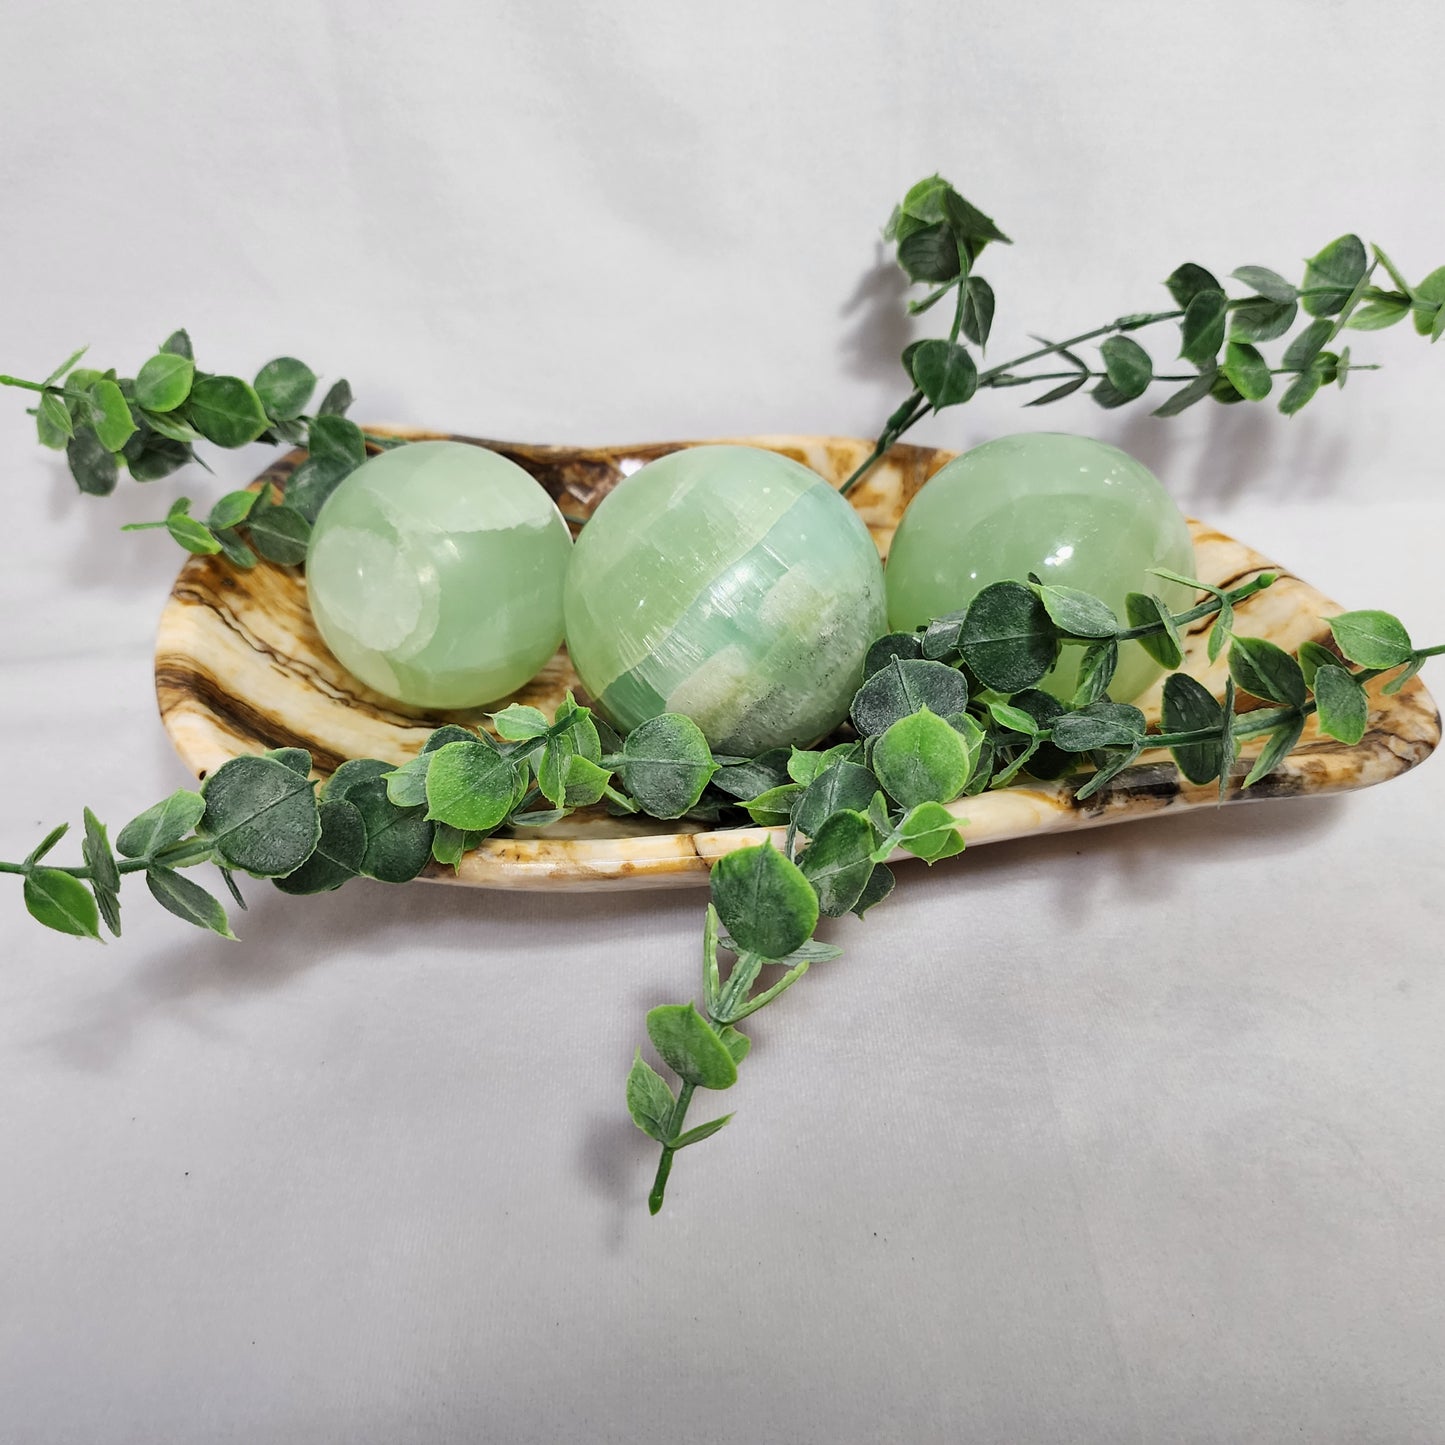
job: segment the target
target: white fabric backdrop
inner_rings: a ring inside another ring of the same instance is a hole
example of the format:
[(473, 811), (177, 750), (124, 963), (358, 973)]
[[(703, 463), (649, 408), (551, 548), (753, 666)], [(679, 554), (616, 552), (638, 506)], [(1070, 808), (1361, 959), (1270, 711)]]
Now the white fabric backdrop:
[[(680, 1159), (664, 1215), (645, 1215), (653, 1151), (625, 1119), (620, 1088), (647, 1007), (696, 989), (699, 894), (533, 897), (363, 885), (302, 904), (255, 885), (240, 947), (191, 935), (141, 897), (104, 951), (40, 933), (6, 890), (0, 932), (0, 1439), (30, 1442), (877, 1441), (1437, 1441), (1445, 1437), (1445, 1161), (1442, 764), (1380, 791), (992, 848), (905, 882), (884, 911), (833, 931), (848, 952), (759, 1019), (728, 1133)], [(1127, 4), (473, 4), (29, 5), (0, 4), (0, 367), (40, 375), (83, 340), (108, 364), (136, 365), (174, 325), (189, 325), (206, 363), (243, 372), (284, 351), (353, 380), (361, 415), (541, 442), (874, 429), (899, 398), (900, 291), (876, 233), (903, 187), (941, 168), (1015, 237), (985, 268), (999, 291), (998, 356), (1031, 331), (1077, 329), (1159, 301), (1156, 281), (1182, 260), (1286, 269), (1343, 229), (1360, 228), (1417, 276), (1445, 261), (1439, 197), (1441, 9), (1419, 3)], [(15, 858), (86, 801), (114, 823), (185, 780), (153, 716), (148, 643), (176, 558), (165, 539), (114, 530), (216, 484), (197, 473), (98, 503), (78, 496), (9, 393), (0, 420), (4, 480), (0, 856)], [(919, 431), (955, 447), (1027, 425), (1082, 429), (1133, 448), (1185, 502), (1353, 605), (1386, 606), (1440, 640), (1442, 350), (1398, 331), (1359, 340), (1359, 356), (1389, 364), (1287, 423), (1268, 409), (1202, 409), (1170, 424), (1075, 403), (1041, 414), (994, 394)], [(223, 483), (253, 475), (261, 450), (218, 460)]]

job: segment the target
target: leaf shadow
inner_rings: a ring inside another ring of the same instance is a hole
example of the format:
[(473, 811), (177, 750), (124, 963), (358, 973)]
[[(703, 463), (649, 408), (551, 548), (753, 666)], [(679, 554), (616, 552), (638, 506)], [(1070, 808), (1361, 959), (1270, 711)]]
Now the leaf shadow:
[(889, 254), (887, 246), (881, 241), (876, 242), (874, 263), (861, 273), (853, 290), (840, 309), (840, 318), (854, 318), (844, 333), (841, 350), (847, 374), (867, 380), (882, 380), (899, 386), (905, 381), (899, 357), (912, 336), (912, 325), (906, 309), (907, 280)]

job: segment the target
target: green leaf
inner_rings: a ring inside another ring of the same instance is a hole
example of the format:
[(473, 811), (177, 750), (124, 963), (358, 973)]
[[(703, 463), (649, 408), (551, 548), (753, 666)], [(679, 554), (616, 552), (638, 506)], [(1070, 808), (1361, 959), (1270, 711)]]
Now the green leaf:
[(1350, 234), (1337, 238), (1307, 262), (1302, 298), (1305, 310), (1312, 316), (1321, 317), (1333, 316), (1343, 309), (1356, 285), (1364, 278), (1368, 264), (1365, 248), (1359, 237)]
[(694, 721), (679, 714), (662, 714), (639, 725), (624, 741), (620, 771), (624, 787), (648, 815), (660, 818), (678, 818), (695, 805), (717, 768), (705, 737)]
[(1278, 404), (1280, 412), (1285, 415), (1293, 415), (1303, 408), (1314, 396), (1319, 389), (1322, 381), (1317, 373), (1311, 371), (1300, 374), (1285, 391)]
[(314, 391), (317, 381), (315, 374), (301, 361), (288, 357), (279, 357), (264, 365), (255, 377), (254, 389), (265, 410), (271, 418), (287, 420), (298, 417), (304, 410)]
[(1240, 689), (1260, 699), (1296, 707), (1303, 706), (1308, 696), (1302, 671), (1296, 659), (1273, 643), (1263, 638), (1235, 637), (1229, 653), (1229, 673)]
[(190, 337), (185, 329), (178, 329), (169, 336), (159, 349), (163, 352), (176, 355), (193, 360), (193, 350)]
[(795, 802), (794, 816), (799, 830), (812, 838), (832, 814), (844, 809), (865, 810), (878, 788), (878, 781), (868, 768), (848, 761), (837, 761), (818, 775)]
[(906, 660), (920, 658), (922, 654), (921, 638), (915, 633), (890, 633), (874, 642), (870, 647), (865, 659), (863, 676), (865, 680), (886, 666), (896, 657)]
[(871, 855), (875, 844), (873, 828), (864, 814), (852, 809), (833, 812), (823, 823), (800, 858), (799, 867), (817, 893), (820, 912), (829, 917), (842, 917), (857, 905), (874, 867)]
[(332, 456), (322, 458), (311, 458), (300, 464), (287, 480), (285, 490), (286, 504), (314, 524), (324, 503), (339, 485), (355, 468), (351, 462)]
[(1100, 791), (1117, 775), (1132, 764), (1142, 749), (1142, 744), (1135, 744), (1105, 754), (1103, 763), (1095, 771), (1074, 793), (1076, 803), (1086, 801)]
[(241, 540), (239, 534), (232, 530), (222, 530), (214, 533), (215, 539), (220, 545), (223, 553), (234, 565), (244, 570), (249, 570), (257, 565), (258, 559), (254, 551)]
[(39, 867), (26, 874), (23, 883), (23, 897), (26, 908), (33, 918), (45, 926), (68, 935), (99, 940), (99, 910), (96, 900), (81, 881), (58, 869)]
[(326, 392), (318, 409), (318, 415), (341, 416), (349, 409), (354, 400), (352, 390), (347, 380), (343, 378), (337, 380)]
[(951, 186), (945, 183), (940, 198), (944, 216), (957, 238), (980, 249), (989, 242), (994, 241), (1010, 244), (1010, 239), (1000, 230), (992, 219), (972, 205)]
[(886, 899), (892, 892), (896, 884), (896, 878), (891, 869), (881, 863), (876, 863), (867, 884), (851, 911), (861, 919), (870, 909)]
[(59, 381), (69, 373), (79, 360), (85, 355), (89, 348), (87, 344), (75, 351), (46, 377), (42, 384), (47, 387)]
[(231, 376), (204, 376), (193, 382), (188, 405), (188, 418), (205, 438), (223, 448), (237, 448), (256, 440), (267, 427), (268, 419), (258, 396), (251, 386), (239, 378)]
[(146, 870), (146, 881), (152, 895), (170, 913), (198, 927), (212, 931), (227, 939), (235, 940), (224, 907), (207, 890), (173, 869), (159, 865), (154, 865)]
[(521, 741), (540, 736), (547, 732), (549, 724), (545, 714), (539, 709), (528, 705), (512, 704), (491, 716), (492, 723), (501, 737), (508, 740)]
[(114, 381), (103, 379), (91, 385), (83, 408), (86, 417), (101, 445), (112, 452), (119, 451), (137, 429), (124, 394)]
[(989, 712), (995, 722), (1005, 729), (1020, 733), (1026, 737), (1033, 738), (1039, 730), (1035, 717), (1023, 709), (1001, 701), (993, 700), (988, 703)]
[(430, 861), (434, 824), (426, 819), (422, 807), (399, 808), (388, 800), (385, 779), (374, 778), (358, 782), (348, 788), (346, 798), (361, 814), (366, 831), (367, 844), (361, 867), (362, 875), (384, 882), (396, 884), (408, 882), (420, 874)]
[(1090, 394), (1093, 401), (1103, 409), (1112, 409), (1125, 405), (1133, 398), (1118, 389), (1107, 376), (1100, 380)]
[(1038, 589), (1038, 594), (1052, 620), (1056, 623), (1060, 631), (1071, 636), (1085, 638), (1112, 638), (1117, 630), (1118, 623), (1114, 613), (1103, 601), (1091, 594), (1073, 588), (1043, 584)]
[(676, 1100), (671, 1090), (662, 1077), (643, 1060), (640, 1049), (636, 1053), (626, 1084), (626, 1096), (629, 1113), (635, 1125), (656, 1142), (666, 1144), (670, 1138), (671, 1119)]
[(456, 828), (486, 833), (498, 826), (511, 809), (516, 790), (516, 768), (489, 740), (475, 739), (448, 743), (432, 755), (425, 783), (428, 819), (447, 823)]
[(1216, 662), (1233, 635), (1234, 615), (1233, 605), (1224, 597), (1220, 597), (1221, 604), (1209, 633), (1207, 645), (1207, 656), (1210, 663)]
[(1026, 404), (1029, 407), (1044, 406), (1066, 398), (1084, 386), (1089, 378), (1087, 374), (1080, 374), (1079, 376), (1063, 382)]
[(787, 764), (791, 750), (786, 748), (771, 749), (746, 763), (720, 767), (711, 780), (712, 786), (734, 798), (745, 800), (751, 799), (770, 789), (784, 784), (788, 781)]
[(877, 741), (872, 754), (872, 770), (887, 791), (906, 810), (924, 802), (948, 803), (958, 796), (969, 779), (969, 761), (962, 739), (950, 724), (926, 708), (891, 725)]
[(1252, 288), (1258, 294), (1274, 302), (1290, 302), (1296, 299), (1298, 292), (1293, 284), (1271, 269), (1259, 266), (1244, 266), (1235, 270), (1232, 275)]
[[(432, 760), (431, 752), (424, 748), (422, 753), (385, 775), (387, 798), (397, 807), (419, 807), (425, 805), (427, 800), (427, 778)], [(455, 741), (469, 742), (475, 740), (471, 737)]]
[(142, 418), (149, 428), (164, 438), (186, 445), (186, 458), (190, 458), (189, 444), (201, 439), (200, 434), (177, 414), (167, 414), (142, 412)]
[(1109, 381), (1117, 392), (1126, 400), (1131, 400), (1143, 394), (1153, 379), (1152, 359), (1142, 346), (1128, 336), (1114, 335), (1105, 340), (1100, 348)]
[(1371, 288), (1365, 294), (1366, 300), (1351, 313), (1345, 324), (1350, 329), (1366, 331), (1386, 329), (1411, 315), (1412, 305), (1410, 298), (1402, 293)]
[(681, 1079), (698, 1087), (719, 1090), (730, 1088), (737, 1078), (737, 1067), (731, 1054), (711, 1025), (698, 1013), (694, 1005), (690, 1003), (685, 1005), (664, 1005), (650, 1010), (646, 1017), (647, 1033), (659, 1055)]
[[(739, 1066), (750, 1052), (751, 1042), (749, 1038), (731, 1025), (725, 1025), (717, 1029), (719, 1037), (735, 1061)], [(715, 924), (715, 911), (709, 910), (713, 912)]]
[(1176, 269), (1164, 283), (1168, 289), (1178, 308), (1186, 310), (1196, 296), (1205, 291), (1223, 291), (1221, 284), (1208, 270), (1193, 263), (1184, 263)]
[(265, 750), (261, 756), (273, 759), (303, 777), (308, 777), (312, 766), (311, 753), (306, 748), (288, 746)]
[(1227, 315), (1227, 301), (1223, 290), (1207, 289), (1198, 292), (1189, 300), (1181, 326), (1182, 341), (1180, 355), (1184, 359), (1201, 368), (1213, 364), (1224, 344)]
[(818, 901), (810, 883), (797, 866), (777, 852), (769, 841), (728, 854), (713, 864), (710, 881), (712, 900), (723, 926), (740, 948), (768, 959), (782, 959), (809, 939), (818, 920)]
[(571, 754), (568, 762), (562, 803), (567, 809), (595, 806), (606, 794), (612, 775), (610, 771), (580, 754)]
[(1327, 620), (1337, 646), (1348, 660), (1366, 668), (1389, 668), (1409, 661), (1413, 656), (1413, 646), (1404, 625), (1393, 615), (1377, 610), (1345, 612)]
[(363, 782), (383, 776), (394, 771), (396, 765), (377, 759), (360, 758), (344, 760), (321, 788), (321, 796), (325, 801), (341, 800), (346, 798), (351, 788)]
[(312, 853), (321, 835), (318, 807), (310, 781), (271, 757), (241, 756), (224, 763), (201, 787), (206, 806), (199, 830), (210, 839), (220, 860), (229, 868), (261, 877), (279, 877), (296, 871)]
[(730, 1113), (689, 1129), (670, 1142), (670, 1146), (676, 1151), (707, 1139), (718, 1132), (731, 1121), (734, 1116)]
[(866, 680), (854, 697), (850, 716), (858, 732), (865, 737), (881, 734), (895, 722), (925, 707), (944, 717), (965, 711), (969, 701), (968, 683), (959, 671), (936, 661), (896, 658)]
[(1052, 725), (1052, 738), (1055, 746), (1066, 752), (1086, 752), (1101, 748), (1118, 746), (1129, 747), (1137, 745), (1147, 732), (1143, 713), (1131, 705), (1104, 700), (1085, 708), (1059, 716)]
[(1203, 373), (1197, 378), (1170, 395), (1162, 405), (1154, 409), (1151, 414), (1157, 417), (1168, 418), (1179, 414), (1209, 395), (1214, 383), (1216, 374), (1212, 368)]
[(74, 436), (74, 423), (62, 398), (55, 393), (47, 391), (41, 395), (37, 410), (37, 431), (41, 444), (53, 450), (62, 450), (70, 438)]
[(1119, 650), (1117, 642), (1111, 638), (1096, 643), (1085, 649), (1080, 660), (1078, 678), (1071, 705), (1076, 708), (1084, 707), (1104, 697), (1117, 669)]
[(181, 788), (167, 798), (147, 809), (122, 828), (116, 839), (116, 851), (128, 858), (151, 858), (165, 848), (189, 835), (201, 821), (207, 805), (201, 794)]
[(326, 413), (313, 419), (309, 428), (308, 447), (311, 457), (318, 460), (332, 460), (348, 464), (353, 469), (366, 459), (365, 441), (359, 427), (344, 417)]
[(793, 746), (790, 751), (787, 772), (791, 780), (806, 787), (829, 763), (827, 756), (823, 751), (804, 750)]
[(1411, 679), (1417, 675), (1426, 661), (1426, 657), (1417, 654), (1410, 664), (1405, 667), (1383, 684), (1381, 691), (1386, 695), (1394, 695), (1399, 693)]
[(1230, 313), (1230, 335), (1236, 340), (1249, 343), (1267, 342), (1283, 336), (1294, 324), (1298, 314), (1298, 303), (1293, 300), (1282, 302), (1260, 299), (1246, 301), (1235, 306)]
[(319, 805), (320, 837), (313, 852), (298, 869), (273, 881), (282, 892), (293, 895), (307, 895), (335, 890), (360, 873), (367, 849), (367, 830), (361, 812), (347, 800), (328, 799)]
[[(1212, 729), (1217, 732), (1223, 720), (1223, 708), (1201, 683), (1186, 673), (1173, 673), (1166, 679), (1163, 691), (1161, 718), (1163, 730), (1170, 733), (1192, 732)], [(1222, 760), (1222, 745), (1216, 736), (1214, 740), (1172, 748), (1171, 752), (1179, 771), (1192, 783), (1205, 784), (1220, 776)]]
[(1248, 401), (1257, 401), (1268, 395), (1272, 385), (1272, 377), (1268, 363), (1254, 346), (1238, 341), (1230, 341), (1226, 347), (1223, 371), (1239, 393)]
[(190, 501), (185, 497), (177, 499), (168, 512), (164, 525), (172, 539), (193, 555), (213, 555), (222, 551), (222, 546), (205, 524), (190, 516), (188, 512)]
[(1367, 727), (1369, 707), (1364, 688), (1348, 670), (1333, 663), (1319, 665), (1316, 671), (1313, 684), (1320, 730), (1342, 742), (1352, 746), (1360, 742)]
[(207, 525), (215, 532), (234, 528), (247, 519), (260, 494), (249, 490), (240, 490), (225, 494), (214, 505), (207, 519)]
[(120, 934), (120, 903), (119, 898), (120, 876), (115, 858), (110, 846), (106, 829), (89, 808), (85, 808), (83, 814), (85, 834), (82, 846), (82, 857), (84, 864), (91, 872), (91, 884), (102, 919), (114, 937)]
[(970, 353), (961, 345), (941, 339), (931, 339), (918, 344), (910, 356), (910, 370), (914, 381), (935, 411), (966, 402), (971, 398), (977, 388), (977, 368)]
[(1333, 332), (1333, 324), (1325, 319), (1311, 323), (1292, 340), (1283, 357), (1283, 365), (1288, 368), (1307, 371)]
[(1276, 769), (1293, 749), (1302, 734), (1305, 719), (1295, 716), (1285, 720), (1268, 735), (1265, 746), (1249, 771), (1242, 786), (1246, 789)]
[(187, 357), (164, 351), (153, 356), (142, 365), (135, 379), (135, 402), (142, 408), (153, 413), (170, 413), (183, 404), (190, 393), (195, 371), (194, 362)]
[(311, 534), (311, 525), (300, 512), (287, 505), (279, 504), (254, 508), (249, 519), (249, 534), (252, 545), (266, 559), (279, 565), (295, 566), (305, 561)]
[(964, 850), (964, 841), (958, 829), (958, 822), (943, 805), (927, 801), (909, 811), (891, 834), (873, 853), (874, 860), (881, 864), (898, 847), (930, 864), (958, 854)]
[(964, 293), (961, 325), (964, 335), (981, 348), (987, 344), (995, 312), (995, 295), (989, 283), (981, 277), (971, 276), (964, 282)]
[(1297, 650), (1297, 655), (1307, 687), (1313, 690), (1315, 677), (1319, 666), (1339, 666), (1339, 658), (1324, 645), (1311, 640), (1303, 643)]
[(59, 825), (52, 829), (32, 851), (26, 857), (24, 866), (28, 867), (39, 861), (49, 854), (64, 836), (69, 832), (70, 824), (66, 822)]
[[(1008, 695), (1033, 685), (1053, 667), (1058, 655), (1058, 631), (1043, 603), (1030, 587), (1017, 582), (999, 582), (984, 588), (970, 603), (960, 634), (959, 645), (966, 665), (986, 687)], [(933, 708), (937, 711), (952, 712), (962, 708)]]
[(961, 265), (957, 242), (947, 223), (939, 222), (922, 227), (899, 240), (897, 251), (899, 264), (913, 283), (938, 283), (952, 280), (960, 274)]
[(1167, 670), (1172, 671), (1182, 664), (1184, 654), (1182, 641), (1170, 610), (1166, 603), (1156, 595), (1131, 592), (1126, 596), (1126, 613), (1131, 627), (1156, 626), (1162, 629), (1138, 638), (1138, 642), (1151, 657)]
[(756, 825), (764, 827), (780, 827), (788, 825), (792, 821), (793, 811), (806, 790), (800, 784), (787, 783), (766, 790), (744, 804), (750, 818)]
[(482, 834), (453, 828), (446, 824), (435, 824), (432, 843), (432, 856), (438, 863), (457, 868), (465, 855), (477, 847), (482, 840)]
[[(1429, 273), (1414, 289), (1414, 295), (1417, 302), (1428, 303), (1426, 307), (1414, 310), (1412, 320), (1417, 333), (1434, 337), (1439, 334), (1436, 330), (1441, 315), (1445, 313), (1445, 265)], [(1432, 304), (1437, 309), (1432, 312), (1427, 306)]]

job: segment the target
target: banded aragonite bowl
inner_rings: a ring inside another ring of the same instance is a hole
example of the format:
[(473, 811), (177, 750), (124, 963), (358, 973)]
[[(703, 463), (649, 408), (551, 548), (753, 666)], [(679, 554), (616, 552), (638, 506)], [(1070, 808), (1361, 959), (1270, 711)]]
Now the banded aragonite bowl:
[[(401, 705), (368, 690), (342, 668), (323, 645), (309, 613), (304, 572), (263, 562), (251, 571), (238, 570), (221, 557), (191, 557), (181, 568), (161, 618), (154, 665), (162, 723), (184, 761), (202, 779), (231, 757), (281, 746), (305, 747), (323, 776), (349, 757), (367, 756), (402, 762), (416, 754), (433, 728), (450, 721), (480, 727), (504, 702), (469, 711), (428, 711)], [(434, 864), (424, 877), (475, 886), (590, 890), (700, 884), (718, 855), (762, 841), (772, 830), (750, 827), (717, 830), (676, 822), (612, 817), (600, 809), (583, 811), (544, 831), (488, 839), (454, 871)], [(1441, 740), (1440, 714), (1418, 676), (1393, 696), (1372, 685), (1368, 729), (1359, 745), (1347, 746), (1319, 734), (1312, 718), (1298, 746), (1282, 765), (1243, 794), (1240, 787), (1258, 742), (1236, 763), (1224, 801), (1264, 800), (1353, 790), (1393, 778), (1423, 761)], [(969, 845), (1118, 822), (1217, 804), (1217, 786), (1189, 784), (1165, 752), (1148, 752), (1087, 802), (1076, 801), (1076, 782), (1021, 782), (953, 804)], [(1237, 631), (1264, 637), (1291, 651), (1307, 640), (1328, 640), (1324, 618), (1342, 610), (1315, 589), (1243, 544), (1197, 521), (1191, 521), (1199, 580), (1231, 587), (1266, 569), (1280, 571), (1279, 582), (1239, 606)], [(570, 516), (586, 518), (619, 480), (650, 460), (696, 442), (605, 448), (535, 446), (454, 438), (495, 449), (533, 474)], [(883, 555), (912, 495), (955, 453), (905, 444), (896, 446), (849, 495)], [(867, 454), (871, 443), (847, 437), (783, 436), (740, 439), (796, 458), (838, 486)], [(564, 649), (509, 699), (553, 712), (567, 688), (582, 692)], [(1226, 663), (1207, 661), (1203, 622), (1187, 635), (1185, 669), (1220, 697), (1227, 677)], [(304, 452), (279, 458), (260, 478), (282, 489)], [(1151, 721), (1157, 720), (1163, 681), (1137, 701)], [(447, 435), (408, 428), (375, 428), (414, 440)]]

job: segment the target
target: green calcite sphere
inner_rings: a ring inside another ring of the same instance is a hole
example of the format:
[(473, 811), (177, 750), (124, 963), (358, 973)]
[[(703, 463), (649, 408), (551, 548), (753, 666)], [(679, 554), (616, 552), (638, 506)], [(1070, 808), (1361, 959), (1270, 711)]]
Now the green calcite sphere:
[(775, 453), (739, 446), (704, 446), (681, 450), (652, 462), (625, 480), (605, 499), (578, 538), (567, 580), (565, 607), (567, 643), (574, 667), (603, 712), (624, 732), (664, 711), (682, 712), (697, 722), (717, 752), (751, 755), (776, 746), (812, 742), (841, 721), (859, 684), (868, 645), (886, 630), (882, 569), (877, 550), (857, 513), (816, 472)]
[(307, 584), (311, 609), (322, 637), (336, 658), (368, 687), (407, 704), (433, 708), (464, 708), (496, 701), (532, 678), (562, 642), (562, 591), (572, 543), (567, 525), (543, 488), (519, 466), (488, 450), (462, 443), (429, 441), (400, 446), (370, 459), (343, 481), (320, 510), (308, 551)]
[[(906, 510), (890, 550), (886, 573), (890, 627), (907, 632), (941, 614), (962, 608), (985, 586), (1003, 580), (1026, 580), (1029, 575), (1101, 596), (1125, 626), (1125, 597), (1130, 591), (1155, 592), (1178, 612), (1195, 600), (1188, 589), (1150, 575), (1148, 568), (1163, 567), (1189, 577), (1194, 571), (1193, 547), (1186, 519), (1145, 466), (1117, 448), (1080, 436), (1047, 433), (1010, 436), (986, 443), (955, 459), (931, 478)], [(1123, 702), (1141, 694), (1163, 671), (1135, 641), (1124, 645), (1110, 695)], [(1067, 700), (1076, 684), (1080, 648), (1065, 647), (1058, 665), (1040, 685)]]

